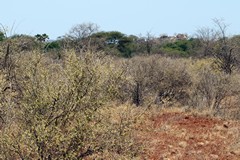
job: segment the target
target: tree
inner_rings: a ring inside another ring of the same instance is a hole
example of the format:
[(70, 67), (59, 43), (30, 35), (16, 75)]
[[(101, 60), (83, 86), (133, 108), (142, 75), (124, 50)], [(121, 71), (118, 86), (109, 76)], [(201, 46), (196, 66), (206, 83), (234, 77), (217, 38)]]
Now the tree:
[(75, 49), (78, 52), (85, 52), (89, 50), (91, 50), (91, 35), (98, 32), (99, 26), (97, 24), (91, 23), (81, 23), (83, 24), (78, 24), (72, 27), (68, 33), (65, 37), (69, 43), (70, 47)]
[(126, 58), (131, 57), (134, 49), (134, 41), (136, 40), (136, 36), (128, 36), (120, 32), (116, 31), (112, 31), (108, 32), (101, 32), (95, 33), (91, 36), (91, 44), (99, 45), (98, 46), (97, 48), (101, 49), (109, 54), (119, 55)]
[(215, 23), (215, 28), (212, 29), (208, 28), (203, 28), (197, 31), (198, 32), (197, 36), (199, 39), (204, 50), (204, 52), (203, 50), (204, 56), (210, 55), (214, 57), (215, 58), (215, 62), (217, 66), (219, 69), (227, 74), (231, 74), (233, 70), (233, 69), (236, 65), (237, 60), (236, 57), (236, 46), (232, 45), (228, 37), (227, 36), (227, 27), (228, 27), (224, 22), (223, 20), (217, 19), (213, 19), (214, 25)]
[(149, 32), (147, 32), (147, 36), (145, 42), (146, 40), (146, 49), (148, 54), (151, 54), (152, 49), (153, 45), (153, 35)]
[(207, 56), (213, 55), (212, 54), (213, 50), (212, 50), (214, 45), (215, 45), (216, 40), (217, 42), (218, 36), (219, 34), (217, 33), (215, 29), (207, 27), (202, 27), (204, 28), (201, 28), (197, 30), (197, 34), (196, 35), (197, 39), (199, 39), (200, 45), (201, 45), (203, 49), (202, 53), (204, 57)]
[(120, 40), (121, 40), (126, 36), (122, 33), (117, 31), (110, 31), (112, 32), (107, 32), (107, 43), (109, 44), (118, 45)]
[(174, 42), (169, 42), (161, 46), (161, 51), (169, 55), (176, 56), (180, 56), (184, 57), (191, 56), (195, 55), (198, 50), (199, 46), (198, 44), (198, 40), (191, 38), (192, 39), (184, 40), (177, 40)]
[(132, 57), (133, 47), (133, 39), (129, 38), (131, 37), (125, 36), (121, 38), (118, 43), (117, 48), (121, 53), (121, 57), (122, 56), (126, 58), (128, 58)]
[(44, 33), (45, 34), (39, 34), (35, 35), (35, 37), (37, 40), (37, 41), (41, 42), (45, 42), (48, 38), (49, 40), (49, 36), (48, 35)]
[(137, 42), (136, 45), (137, 43), (138, 49), (137, 47), (138, 52), (142, 53), (146, 53), (149, 54), (153, 53), (153, 46), (156, 41), (154, 40), (156, 40), (152, 34), (150, 33), (152, 32), (148, 32), (147, 31), (146, 36), (138, 35), (140, 36), (136, 38)]
[(58, 41), (52, 41), (54, 42), (50, 42), (45, 45), (44, 49), (48, 50), (46, 51), (53, 50), (59, 50), (60, 49), (60, 45)]
[(237, 61), (236, 56), (235, 50), (235, 46), (232, 46), (229, 41), (228, 37), (226, 36), (227, 26), (223, 21), (218, 19), (215, 19), (213, 20), (218, 29), (217, 33), (219, 33), (219, 37), (217, 46), (217, 50), (214, 52), (214, 56), (216, 59), (215, 61), (217, 65), (221, 70), (227, 74), (231, 74), (235, 66)]
[(100, 27), (96, 24), (92, 23), (81, 23), (83, 24), (78, 24), (72, 27), (67, 35), (67, 37), (68, 37), (73, 40), (81, 40), (90, 36), (94, 33), (98, 32), (99, 28)]

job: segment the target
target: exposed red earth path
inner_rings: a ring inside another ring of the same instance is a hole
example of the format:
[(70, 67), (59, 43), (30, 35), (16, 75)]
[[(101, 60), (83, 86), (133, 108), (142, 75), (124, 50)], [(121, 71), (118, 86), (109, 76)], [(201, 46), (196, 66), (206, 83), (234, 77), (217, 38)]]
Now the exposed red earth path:
[(240, 125), (238, 121), (233, 121), (221, 120), (217, 118), (210, 117), (184, 113), (180, 112), (168, 112), (153, 116), (152, 116), (148, 122), (144, 125), (139, 128), (138, 136), (140, 140), (145, 142), (146, 147), (145, 154), (142, 159), (161, 160), (173, 160), (177, 159), (184, 160), (240, 160)]

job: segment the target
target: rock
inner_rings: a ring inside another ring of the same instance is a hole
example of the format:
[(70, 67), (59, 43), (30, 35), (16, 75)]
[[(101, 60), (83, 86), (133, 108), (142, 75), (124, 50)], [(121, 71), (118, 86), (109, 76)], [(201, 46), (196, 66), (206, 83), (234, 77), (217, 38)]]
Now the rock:
[(212, 160), (219, 159), (219, 156), (214, 154), (210, 154), (210, 156)]
[(203, 146), (204, 144), (204, 142), (199, 142), (197, 143), (199, 146)]
[(181, 141), (180, 143), (179, 141), (179, 146), (183, 148), (186, 148), (188, 144), (187, 143), (186, 141)]
[(173, 148), (173, 146), (172, 145), (168, 145), (169, 148)]

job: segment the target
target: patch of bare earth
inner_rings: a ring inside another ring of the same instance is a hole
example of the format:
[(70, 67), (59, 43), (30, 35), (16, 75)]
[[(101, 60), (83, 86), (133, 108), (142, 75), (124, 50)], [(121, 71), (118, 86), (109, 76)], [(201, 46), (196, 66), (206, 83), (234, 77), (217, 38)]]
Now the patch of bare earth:
[(179, 112), (168, 112), (151, 117), (147, 124), (139, 127), (138, 138), (145, 143), (146, 149), (145, 149), (143, 159), (162, 160), (172, 160), (176, 159), (191, 160), (240, 160), (240, 126), (239, 122), (235, 121), (231, 121), (221, 120), (217, 118), (214, 118)]

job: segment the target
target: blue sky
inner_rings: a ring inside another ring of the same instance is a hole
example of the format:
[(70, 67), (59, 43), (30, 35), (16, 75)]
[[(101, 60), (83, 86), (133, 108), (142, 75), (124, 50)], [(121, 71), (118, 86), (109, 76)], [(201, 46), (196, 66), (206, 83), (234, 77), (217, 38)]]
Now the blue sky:
[(89, 22), (95, 23), (100, 26), (100, 30), (107, 31), (119, 31), (125, 33), (125, 34), (144, 35), (149, 32), (156, 36), (163, 34), (172, 35), (176, 33), (186, 33), (190, 35), (193, 35), (199, 27), (213, 26), (212, 19), (215, 18), (223, 18), (229, 26), (228, 31), (229, 34), (240, 34), (240, 8), (240, 0), (174, 0), (94, 0), (4, 0), (1, 2), (0, 17), (0, 23), (5, 26), (14, 27), (13, 33), (34, 35), (40, 33), (40, 34), (45, 33), (49, 35), (52, 40), (67, 33), (73, 25)]

